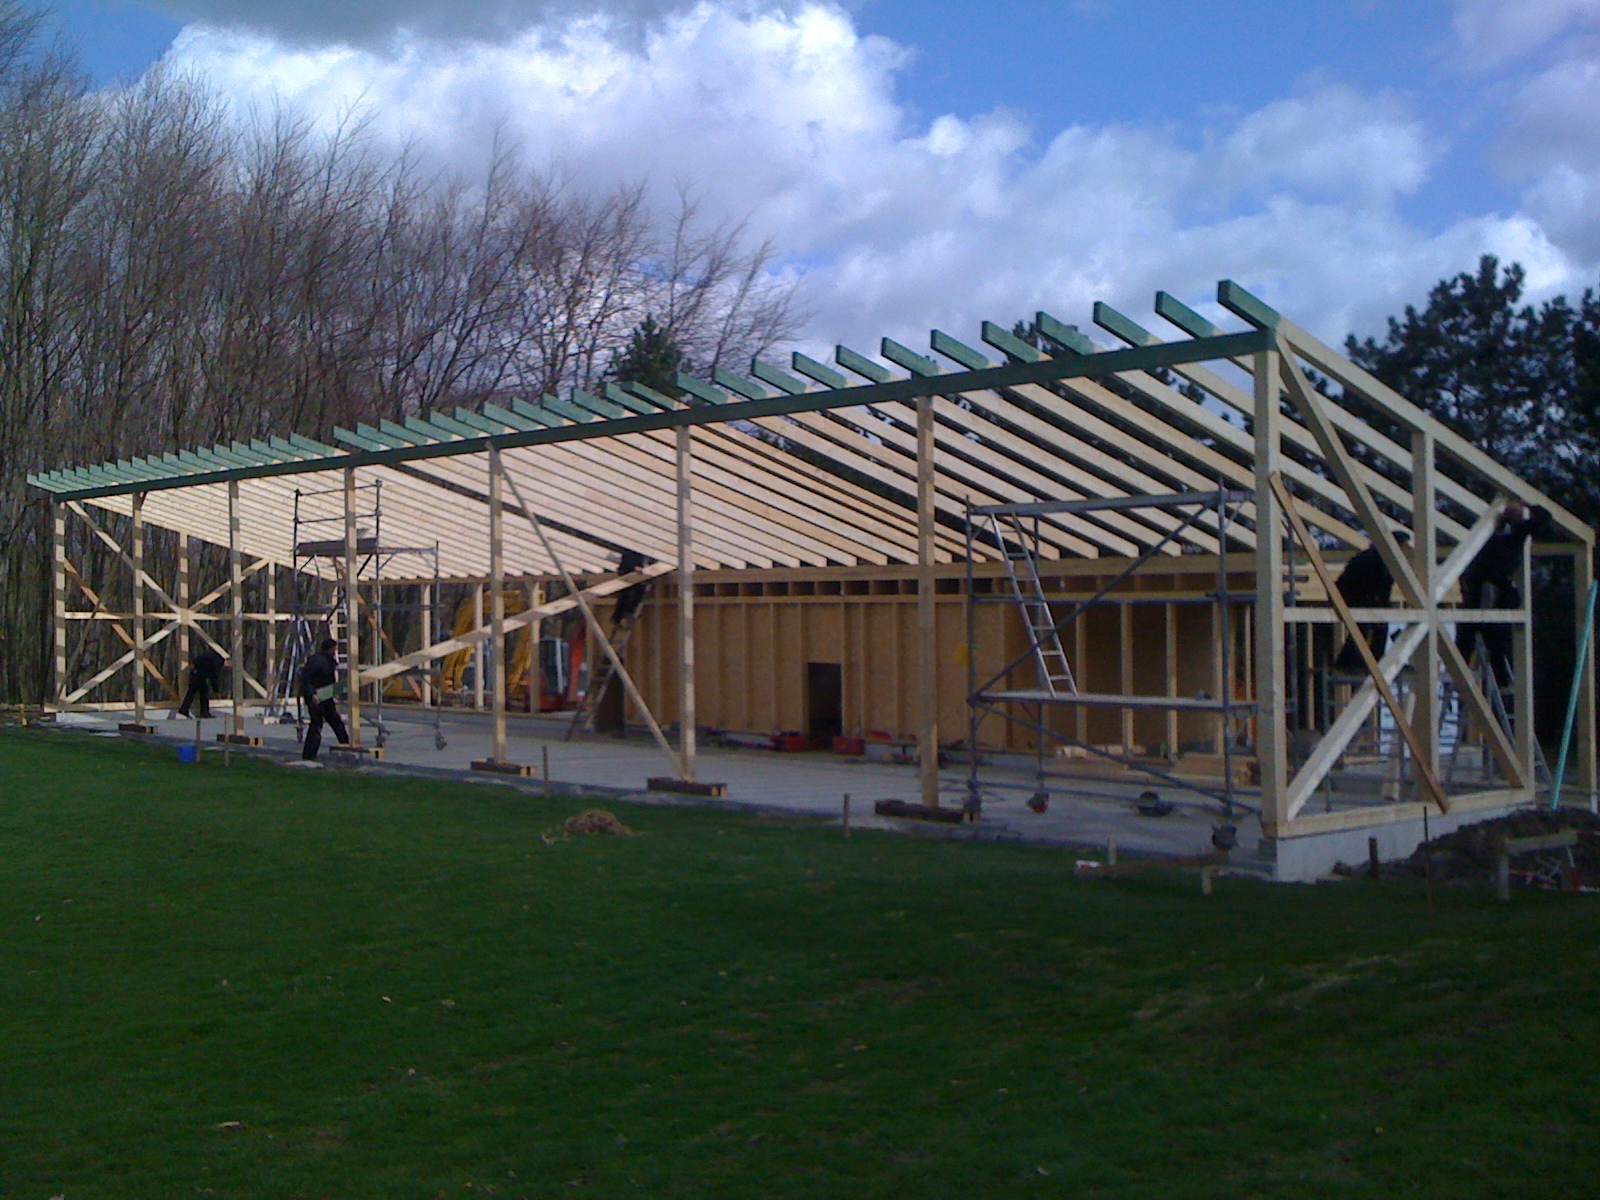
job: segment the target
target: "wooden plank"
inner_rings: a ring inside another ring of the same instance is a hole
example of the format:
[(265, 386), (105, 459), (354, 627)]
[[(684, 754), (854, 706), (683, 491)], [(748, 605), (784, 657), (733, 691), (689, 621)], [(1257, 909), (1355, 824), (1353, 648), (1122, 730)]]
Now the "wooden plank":
[[(1290, 782), (1287, 757), (1283, 607), (1284, 557), (1283, 521), (1287, 515), (1299, 520), (1292, 503), (1286, 507), (1281, 492), (1273, 484), (1283, 463), (1277, 351), (1268, 350), (1255, 356), (1253, 373), (1255, 390), (1253, 483), (1256, 497), (1257, 543), (1255, 557), (1256, 600), (1254, 606), (1255, 685), (1257, 698), (1256, 731), (1263, 822), (1287, 819)], [(1227, 678), (1223, 683), (1232, 695), (1233, 680)], [(1232, 737), (1232, 730), (1223, 730), (1224, 737)]]
[(1344, 601), (1312, 535), (1288, 503), (1288, 496), (1281, 476), (1275, 473), (1270, 478), (1273, 489), (1286, 511), (1297, 538), (1327, 591), (1330, 603), (1340, 614), (1348, 636), (1352, 639), (1374, 685), (1391, 711), (1392, 718), (1415, 760), (1423, 786), (1442, 812), (1449, 812), (1449, 799), (1412, 727), (1410, 718), (1391, 688), (1385, 674)]
[(1425, 430), (1412, 433), (1412, 557), (1427, 607), (1423, 616), (1428, 628), (1423, 641), (1412, 661), (1414, 680), (1414, 724), (1422, 754), (1431, 771), (1438, 772), (1441, 680), (1437, 643), (1440, 633), (1438, 606), (1438, 534), (1436, 442)]
[(697, 727), (695, 629), (693, 446), (690, 426), (683, 426), (675, 431), (677, 459), (678, 611), (678, 663), (681, 782), (692, 786), (696, 778)]
[(228, 496), (230, 607), (230, 655), (231, 719), (232, 733), (237, 736), (244, 736), (243, 706), (245, 665), (243, 636), (242, 569), (239, 544), (241, 520), (238, 510), (238, 496), (239, 484), (236, 479), (228, 481)]
[(342, 472), (343, 523), (344, 546), (343, 571), (348, 687), (349, 731), (352, 746), (361, 748), (361, 670), (358, 598), (357, 594), (359, 562), (357, 556), (356, 474), (354, 468), (345, 468)]
[(51, 504), (52, 522), (52, 627), (54, 647), (53, 694), (57, 707), (63, 706), (68, 683), (67, 673), (66, 572), (66, 544), (65, 521), (67, 508), (58, 502)]
[(492, 633), (489, 644), (491, 648), (493, 743), (492, 759), (497, 763), (506, 763), (506, 710), (505, 575), (503, 545), (503, 487), (504, 473), (499, 448), (491, 446), (489, 453), (489, 535), (491, 614)]
[(919, 773), (922, 804), (935, 809), (939, 805), (938, 663), (937, 620), (935, 592), (934, 550), (936, 475), (933, 398), (925, 397), (917, 402), (917, 437), (916, 448), (919, 556), (917, 620), (918, 640), (917, 678)]

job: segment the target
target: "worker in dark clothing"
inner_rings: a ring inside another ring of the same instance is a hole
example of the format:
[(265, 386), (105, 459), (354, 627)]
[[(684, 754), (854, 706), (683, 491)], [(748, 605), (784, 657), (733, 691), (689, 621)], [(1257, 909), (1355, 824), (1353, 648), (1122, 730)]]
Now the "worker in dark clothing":
[[(646, 583), (638, 583), (622, 591), (617, 595), (612, 614), (612, 623), (614, 631), (634, 617), (644, 601), (650, 585)], [(620, 555), (617, 574), (625, 575), (641, 569), (651, 561), (644, 555), (634, 550), (623, 550)]]
[(191, 715), (191, 707), (198, 701), (198, 716), (203, 719), (211, 718), (210, 698), (220, 691), (225, 658), (207, 644), (194, 656), (189, 668), (187, 692), (178, 710), (178, 715), (186, 718)]
[(335, 693), (338, 676), (337, 643), (332, 639), (325, 639), (317, 652), (307, 658), (300, 671), (299, 688), (309, 715), (309, 721), (303, 745), (302, 759), (310, 762), (316, 759), (320, 748), (322, 726), (327, 724), (341, 745), (348, 745), (350, 740), (336, 704)]
[[(1468, 609), (1520, 608), (1522, 604), (1520, 581), (1525, 545), (1530, 539), (1542, 540), (1550, 531), (1551, 515), (1548, 509), (1517, 504), (1506, 511), (1494, 533), (1460, 578), (1461, 608)], [(1456, 646), (1469, 663), (1480, 637), (1501, 688), (1511, 684), (1512, 626), (1499, 623), (1462, 623), (1457, 625)]]
[[(1335, 584), (1342, 599), (1352, 608), (1382, 608), (1390, 606), (1393, 581), (1391, 572), (1374, 543), (1349, 559)], [(1335, 670), (1350, 673), (1364, 671), (1364, 665), (1354, 639), (1346, 639), (1334, 664)], [(1381, 659), (1387, 647), (1389, 625), (1383, 624), (1364, 624), (1360, 627), (1375, 659)], [(1410, 543), (1409, 533), (1397, 529), (1392, 536), (1403, 548)]]

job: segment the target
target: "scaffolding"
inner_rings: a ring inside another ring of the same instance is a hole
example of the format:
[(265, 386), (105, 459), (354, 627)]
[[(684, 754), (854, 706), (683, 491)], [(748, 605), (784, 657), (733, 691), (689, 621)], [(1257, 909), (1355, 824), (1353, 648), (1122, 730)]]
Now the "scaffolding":
[[(364, 576), (371, 582), (371, 599), (365, 610), (375, 636), (365, 640), (371, 643), (371, 662), (352, 662), (347, 651), (346, 660), (352, 673), (383, 665), (388, 636), (383, 626), (386, 613), (421, 612), (423, 620), (423, 645), (438, 642), (437, 607), (441, 584), (439, 547), (385, 546), (382, 542), (382, 480), (354, 487), (355, 496), (371, 493), (370, 509), (356, 508), (349, 519), (356, 524), (355, 569), (347, 575), (338, 565), (349, 551), (345, 538), (317, 538), (321, 525), (345, 524), (347, 516), (308, 516), (301, 502), (319, 495), (343, 494), (344, 488), (294, 491), (291, 518), (293, 532), (288, 636), (265, 712), (265, 720), (296, 724), (297, 733), (303, 737), (306, 717), (297, 681), (300, 667), (327, 637), (349, 647), (349, 631), (342, 622), (348, 613), (361, 609), (360, 583)], [(421, 604), (385, 602), (383, 581), (394, 561), (410, 555), (431, 564), (431, 576)], [(431, 696), (437, 714), (439, 696), (438, 659), (406, 669), (404, 677), (423, 676), (422, 695), (425, 708)], [(389, 733), (383, 719), (384, 684), (375, 685), (375, 745), (382, 749)], [(356, 580), (355, 610), (348, 603), (346, 577)], [(446, 745), (436, 719), (435, 743), (440, 750)], [(361, 525), (370, 520), (370, 533)]]
[[(1047, 798), (1045, 755), (1047, 743), (1053, 740), (1207, 798), (1200, 803), (1230, 820), (1237, 810), (1258, 811), (1236, 796), (1234, 766), (1235, 720), (1255, 714), (1256, 704), (1233, 696), (1232, 601), (1242, 598), (1229, 591), (1228, 534), (1243, 505), (1254, 500), (1251, 492), (1220, 487), (1216, 491), (994, 505), (966, 505), (967, 556), (968, 774), (966, 810), (975, 819), (981, 813), (983, 782), (980, 776), (979, 729), (985, 714), (1024, 726), (1033, 733), (1036, 753), (1036, 798)], [(1204, 516), (1214, 518), (1218, 544), (1216, 589), (1196, 602), (1215, 605), (1219, 631), (1221, 695), (1192, 697), (1089, 693), (1081, 691), (1061, 643), (1061, 635)], [(1039, 570), (1041, 519), (1060, 514), (1086, 515), (1141, 510), (1175, 513), (1183, 518), (1086, 600), (1076, 601), (1065, 616), (1057, 620)], [(1133, 756), (1125, 744), (1119, 754), (1054, 730), (1044, 712), (1051, 704), (1217, 714), (1224, 773), (1220, 790), (1180, 777)], [(1021, 617), (1029, 646), (984, 681), (978, 681), (976, 605), (987, 601), (1014, 605)], [(974, 586), (974, 530), (985, 524), (1005, 562), (1008, 593), (979, 597)], [(1039, 682), (1032, 688), (996, 687), (1031, 659)]]

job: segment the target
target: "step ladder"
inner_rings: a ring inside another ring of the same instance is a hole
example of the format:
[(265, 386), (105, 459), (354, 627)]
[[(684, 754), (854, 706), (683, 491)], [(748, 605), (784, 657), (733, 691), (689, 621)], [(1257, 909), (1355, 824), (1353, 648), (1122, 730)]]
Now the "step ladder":
[(1036, 556), (1027, 548), (1037, 543), (1037, 533), (1030, 539), (1022, 528), (1022, 518), (1015, 514), (993, 514), (989, 515), (992, 536), (1003, 557), (1012, 594), (1019, 607), (1033, 650), (1041, 688), (1051, 696), (1075, 695), (1078, 691), (1070, 663), (1062, 647), (1054, 618), (1038, 572)]
[[(611, 657), (602, 651), (579, 703), (574, 710), (563, 739), (570, 742), (576, 733), (593, 734), (597, 708), (617, 673)], [(643, 608), (642, 603), (639, 609), (612, 630), (609, 640), (618, 659), (622, 659), (637, 624), (639, 613)]]

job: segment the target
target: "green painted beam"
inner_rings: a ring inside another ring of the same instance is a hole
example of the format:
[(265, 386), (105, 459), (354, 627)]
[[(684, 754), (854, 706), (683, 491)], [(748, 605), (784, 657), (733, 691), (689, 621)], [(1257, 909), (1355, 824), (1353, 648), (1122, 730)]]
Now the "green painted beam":
[[(63, 496), (78, 499), (270, 476), (375, 465), (483, 452), (492, 444), (504, 447), (544, 444), (690, 425), (755, 419), (848, 406), (910, 401), (925, 395), (944, 395), (1134, 371), (1147, 371), (1188, 363), (1220, 360), (1253, 354), (1271, 347), (1274, 335), (1259, 328), (1234, 334), (1053, 358), (1037, 363), (1010, 363), (985, 370), (901, 379), (840, 389), (721, 402), (715, 389), (696, 381), (713, 402), (650, 414), (494, 436), (485, 435), (452, 442), (388, 450), (341, 453), (328, 446), (319, 459), (230, 470), (221, 467), (142, 485), (114, 484), (83, 488)], [(742, 380), (743, 386), (760, 392), (756, 384)], [(719, 383), (730, 374), (719, 371)]]
[(842, 344), (835, 347), (835, 361), (842, 367), (851, 372), (876, 384), (890, 383), (894, 378), (893, 373), (880, 364)]
[(234, 441), (226, 448), (229, 453), (255, 466), (278, 461), (275, 457), (263, 454), (246, 445)]
[(581, 389), (573, 388), (571, 394), (571, 402), (603, 419), (613, 419), (623, 416), (627, 410), (615, 403), (601, 398)]
[[(628, 392), (650, 407), (652, 411), (670, 411), (687, 405), (688, 400), (676, 400), (659, 391), (637, 382), (629, 382), (624, 386)], [(723, 396), (720, 402), (725, 401), (727, 397)]]
[(889, 338), (883, 338), (881, 345), (880, 355), (910, 372), (913, 376), (932, 377), (943, 374), (934, 361)]
[(1087, 356), (1099, 352), (1098, 347), (1075, 326), (1063, 323), (1046, 312), (1038, 311), (1035, 318), (1035, 327), (1041, 335), (1076, 354)]
[(378, 427), (379, 431), (388, 442), (415, 445), (425, 444), (426, 440), (423, 435), (387, 419), (380, 419)]
[(507, 426), (503, 423), (481, 415), (464, 408), (458, 407), (455, 411), (454, 419), (478, 432), (496, 435), (506, 432)]
[(545, 427), (543, 423), (530, 419), (491, 403), (485, 402), (482, 407), (483, 415), (492, 420), (500, 422), (505, 426), (520, 431), (526, 431)]
[(630, 412), (640, 414), (656, 411), (655, 406), (613, 383), (605, 383), (603, 390), (604, 398)]
[(791, 356), (791, 365), (796, 372), (830, 389), (840, 389), (848, 386), (848, 381), (844, 375), (796, 350)]
[(288, 440), (296, 447), (315, 457), (324, 458), (336, 456), (340, 453), (335, 447), (314, 440), (295, 433), (289, 433)]
[(1133, 346), (1146, 346), (1154, 344), (1157, 340), (1155, 335), (1110, 306), (1101, 302), (1096, 302), (1093, 311), (1093, 317), (1095, 324), (1111, 333), (1112, 335)]
[(724, 405), (732, 403), (727, 393), (696, 377), (680, 372), (675, 377), (676, 385), (690, 395), (710, 405)]
[(532, 404), (519, 398), (512, 398), (512, 409), (518, 416), (535, 423), (544, 428), (558, 428), (567, 423), (560, 416), (538, 405)]
[(434, 430), (438, 431), (437, 435), (444, 439), (467, 438), (475, 438), (483, 432), (474, 428), (443, 413), (435, 412), (427, 417), (425, 423)]
[(982, 338), (985, 343), (1001, 351), (1011, 360), (1031, 363), (1043, 361), (1047, 357), (1044, 353), (1003, 328), (989, 321), (984, 321), (982, 325)]
[(721, 368), (714, 368), (713, 381), (727, 390), (751, 400), (763, 400), (771, 398), (771, 392), (753, 381)]
[(1282, 315), (1232, 280), (1222, 280), (1218, 286), (1218, 301), (1222, 306), (1256, 327), (1275, 330), (1283, 319)]
[(566, 418), (569, 422), (586, 425), (590, 425), (596, 422), (595, 414), (554, 396), (545, 396), (542, 401), (543, 407), (558, 416)]
[(1195, 338), (1210, 338), (1220, 336), (1223, 332), (1210, 321), (1169, 293), (1162, 291), (1157, 293), (1155, 307), (1157, 314)]
[(967, 370), (983, 370), (995, 365), (986, 355), (935, 328), (931, 333), (930, 344), (933, 351), (950, 359)]
[(771, 365), (759, 360), (752, 360), (752, 373), (757, 379), (782, 392), (793, 395), (804, 394), (808, 389), (804, 382)]
[(389, 448), (384, 444), (364, 436), (354, 431), (336, 427), (333, 434), (336, 440), (359, 450), (372, 451), (384, 450)]

